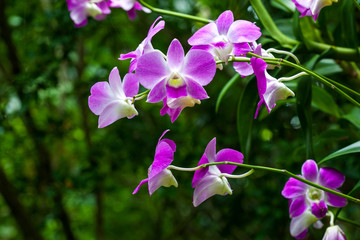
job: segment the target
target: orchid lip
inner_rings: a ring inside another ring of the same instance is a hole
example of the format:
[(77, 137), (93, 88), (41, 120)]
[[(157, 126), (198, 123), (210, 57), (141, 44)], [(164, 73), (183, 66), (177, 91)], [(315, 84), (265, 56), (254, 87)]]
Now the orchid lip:
[(175, 72), (176, 73), (172, 73), (168, 79), (168, 85), (175, 88), (182, 87), (185, 83), (184, 79), (179, 75), (181, 74), (179, 74)]

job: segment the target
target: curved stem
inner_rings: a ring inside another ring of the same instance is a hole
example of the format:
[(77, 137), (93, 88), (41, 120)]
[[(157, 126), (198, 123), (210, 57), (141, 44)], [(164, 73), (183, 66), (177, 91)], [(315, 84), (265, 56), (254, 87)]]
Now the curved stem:
[(265, 171), (277, 173), (282, 174), (300, 181), (306, 184), (314, 187), (321, 190), (331, 193), (340, 197), (342, 197), (355, 203), (360, 204), (360, 199), (355, 198), (351, 196), (338, 192), (332, 189), (330, 189), (314, 183), (303, 178), (298, 176), (295, 174), (286, 170), (287, 169), (280, 169), (269, 167), (254, 165), (245, 164), (223, 161), (225, 162), (216, 162), (208, 163), (191, 168), (183, 168), (171, 165), (167, 168), (182, 171), (194, 171), (213, 165), (234, 165), (239, 167)]
[(243, 174), (239, 175), (235, 175), (224, 173), (221, 174), (220, 177), (225, 176), (223, 177), (232, 178), (237, 178), (241, 179), (239, 178), (244, 178), (252, 174), (254, 171), (252, 168), (251, 170)]
[(307, 75), (309, 74), (305, 72), (301, 72), (299, 73), (294, 75), (290, 77), (282, 77), (278, 79), (279, 82), (288, 81), (290, 81), (302, 76)]
[(139, 0), (140, 3), (144, 6), (148, 8), (152, 11), (157, 13), (162, 14), (178, 17), (187, 19), (195, 21), (204, 23), (206, 24), (212, 22), (212, 20), (203, 18), (177, 12), (156, 8), (147, 3), (143, 0)]

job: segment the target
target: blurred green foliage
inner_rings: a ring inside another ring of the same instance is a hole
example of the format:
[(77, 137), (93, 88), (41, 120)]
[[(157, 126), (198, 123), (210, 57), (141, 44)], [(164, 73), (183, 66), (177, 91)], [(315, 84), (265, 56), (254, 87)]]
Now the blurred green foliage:
[[(123, 10), (114, 8), (103, 22), (90, 19), (86, 26), (78, 29), (73, 26), (65, 1), (55, 0), (4, 1), (4, 17), (11, 32), (1, 29), (2, 33), (8, 33), (15, 48), (10, 48), (5, 36), (0, 39), (0, 163), (7, 178), (16, 191), (17, 197), (35, 228), (47, 240), (76, 239), (291, 239), (289, 232), (288, 201), (280, 196), (286, 177), (258, 171), (246, 179), (230, 180), (234, 192), (232, 196), (214, 196), (195, 209), (192, 205), (191, 173), (174, 172), (179, 184), (178, 188), (159, 189), (150, 199), (144, 186), (136, 196), (131, 194), (140, 180), (146, 177), (148, 167), (152, 162), (157, 141), (164, 129), (172, 129), (166, 136), (177, 142), (174, 165), (189, 167), (197, 164), (207, 144), (213, 137), (217, 137), (217, 148), (234, 148), (246, 152), (244, 162), (287, 169), (300, 174), (300, 167), (306, 159), (306, 137), (301, 128), (295, 98), (279, 102), (270, 115), (263, 108), (255, 121), (253, 115), (258, 98), (253, 87), (255, 78), (240, 79), (226, 92), (215, 114), (216, 97), (235, 73), (230, 64), (222, 71), (217, 72), (214, 80), (206, 89), (210, 98), (192, 108), (185, 109), (173, 125), (168, 117), (159, 115), (162, 104), (148, 104), (144, 101), (136, 105), (140, 115), (130, 120), (123, 119), (103, 129), (97, 129), (97, 117), (86, 107), (91, 86), (97, 81), (107, 81), (111, 69), (117, 65), (122, 77), (127, 73), (129, 62), (116, 60), (120, 54), (134, 50), (146, 35), (149, 27), (159, 15), (139, 13), (136, 20), (130, 21)], [(305, 125), (312, 131), (311, 140), (314, 160), (320, 160), (331, 153), (360, 139), (360, 110), (334, 92), (308, 77), (301, 77), (306, 81), (311, 81), (312, 98), (307, 111), (312, 120)], [(346, 47), (358, 46), (360, 29), (359, 13), (349, 0), (343, 0), (322, 10), (317, 23), (309, 23), (314, 39), (320, 39), (326, 43)], [(157, 7), (215, 19), (223, 10), (231, 9), (236, 19), (246, 19), (262, 26), (248, 1), (159, 0), (150, 2)], [(311, 52), (302, 45), (295, 52), (302, 64), (357, 91), (360, 87), (359, 63), (330, 59)], [(186, 51), (190, 48), (186, 41), (202, 24), (163, 15), (166, 22), (165, 29), (155, 36), (152, 42), (154, 47), (166, 52), (172, 38), (179, 38)], [(298, 15), (289, 1), (270, 0), (264, 2), (280, 30), (287, 35), (300, 41), (303, 36), (300, 29)], [(324, 164), (338, 169), (346, 175), (346, 181), (341, 190), (347, 194), (359, 180), (360, 164), (358, 153), (332, 159)], [(7, 202), (0, 197), (0, 240), (24, 239)], [(360, 207), (350, 203), (342, 212), (342, 216), (358, 221)], [(345, 223), (341, 225), (349, 239), (356, 239), (360, 234), (359, 229)], [(262, 47), (282, 48), (263, 29)], [(300, 97), (305, 97), (296, 80), (286, 84)], [(288, 76), (296, 72), (286, 68), (275, 71), (275, 76)], [(310, 230), (312, 239), (321, 239), (323, 232)], [(66, 220), (72, 233), (66, 233)], [(13, 61), (12, 56), (17, 56), (19, 62)], [(68, 218), (63, 217), (62, 207)], [(315, 56), (318, 61), (310, 62)]]

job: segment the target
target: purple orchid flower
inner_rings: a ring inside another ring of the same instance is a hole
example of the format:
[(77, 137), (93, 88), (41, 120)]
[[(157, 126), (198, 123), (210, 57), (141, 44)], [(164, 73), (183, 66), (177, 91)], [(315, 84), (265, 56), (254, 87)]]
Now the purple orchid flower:
[(181, 112), (185, 107), (192, 107), (196, 104), (201, 104), (200, 100), (192, 98), (193, 97), (187, 96), (186, 97), (174, 98), (165, 98), (163, 101), (163, 107), (160, 111), (160, 115), (162, 116), (166, 114), (167, 114), (171, 117), (171, 121), (172, 123), (177, 119)]
[[(212, 165), (205, 168), (200, 169), (195, 171), (192, 183), (192, 187), (195, 188), (194, 192), (193, 201), (193, 205), (196, 207), (206, 200), (212, 196), (217, 194), (221, 195), (232, 194), (232, 191), (227, 179), (223, 174), (231, 174), (235, 170), (237, 166), (233, 165)], [(199, 166), (207, 163), (229, 161), (227, 162), (243, 163), (243, 155), (242, 153), (232, 149), (223, 149), (216, 153), (216, 138), (213, 138), (206, 147), (205, 152), (197, 165)]]
[(170, 45), (167, 54), (167, 60), (165, 60), (163, 54), (157, 51), (152, 52), (145, 54), (138, 59), (136, 71), (135, 73), (141, 84), (147, 89), (151, 89), (147, 101), (153, 103), (161, 101), (166, 97), (169, 98), (177, 98), (189, 96), (195, 99), (204, 99), (209, 97), (203, 87), (211, 82), (216, 72), (216, 64), (211, 54), (202, 50), (190, 50), (185, 57), (183, 48), (180, 42), (175, 38)]
[(138, 114), (138, 113), (133, 104), (133, 96), (137, 94), (139, 89), (139, 83), (134, 74), (133, 73), (129, 73), (125, 75), (123, 82), (121, 80), (118, 69), (115, 66), (112, 70), (109, 76), (109, 82), (98, 82), (92, 86), (91, 91), (90, 89), (91, 94), (88, 100), (88, 104), (90, 109), (94, 114), (99, 115), (98, 127), (101, 128), (105, 127), (111, 124), (117, 120), (124, 117), (131, 118)]
[[(233, 13), (229, 10), (227, 10), (220, 15), (217, 20), (202, 27), (188, 40), (188, 43), (193, 46), (194, 49), (202, 49), (212, 53), (216, 60), (227, 62), (231, 55), (239, 56), (251, 51), (251, 49), (248, 43), (257, 40), (261, 35), (260, 29), (254, 24), (248, 21), (242, 20), (238, 20), (234, 21)], [(234, 66), (241, 64), (242, 63), (234, 63)], [(218, 67), (222, 70), (222, 65)], [(250, 76), (252, 73), (249, 73)]]
[(327, 228), (323, 238), (322, 240), (346, 240), (346, 237), (344, 232), (343, 231), (338, 225), (334, 225)]
[(127, 13), (130, 20), (131, 20), (135, 19), (137, 15), (136, 12), (137, 11), (142, 11), (150, 14), (151, 10), (141, 5), (138, 1), (134, 0), (110, 0), (109, 2), (109, 6), (112, 7), (116, 8), (120, 8), (124, 9)]
[(176, 144), (172, 140), (166, 139), (161, 138), (170, 130), (166, 130), (161, 136), (156, 147), (154, 160), (148, 171), (148, 178), (142, 180), (133, 192), (133, 195), (137, 193), (143, 184), (148, 183), (148, 188), (150, 197), (160, 186), (168, 187), (172, 186), (178, 187), (178, 184), (176, 180), (171, 171), (167, 168), (172, 162), (174, 157), (174, 153), (176, 150)]
[[(344, 207), (347, 203), (346, 199), (318, 189), (308, 185), (293, 178), (290, 178), (282, 191), (282, 195), (286, 198), (290, 200), (289, 209), (290, 216), (292, 219), (290, 230), (291, 235), (298, 238), (304, 237), (306, 234), (307, 228), (313, 223), (322, 218), (326, 215), (328, 208), (327, 206), (338, 207)], [(317, 184), (337, 191), (337, 188), (341, 187), (345, 179), (344, 175), (338, 171), (332, 168), (319, 168), (314, 160), (307, 160), (302, 166), (302, 173), (301, 177)]]
[(298, 10), (301, 14), (300, 17), (308, 16), (312, 16), (314, 20), (315, 22), (317, 18), (321, 9), (324, 7), (332, 5), (333, 2), (338, 2), (338, 0), (292, 0)]
[[(255, 119), (256, 119), (260, 108), (262, 104), (265, 104), (269, 114), (275, 106), (277, 101), (286, 99), (290, 96), (294, 97), (295, 96), (294, 92), (289, 89), (285, 84), (279, 81), (270, 75), (268, 74), (266, 70), (268, 66), (264, 60), (260, 58), (252, 57), (251, 60), (251, 66), (257, 79), (258, 90), (260, 99), (255, 115)], [(261, 44), (259, 44), (253, 52), (261, 57)]]
[(130, 52), (126, 54), (121, 54), (119, 60), (131, 59), (129, 70), (129, 72), (134, 72), (132, 71), (136, 70), (138, 59), (143, 55), (150, 52), (155, 51), (151, 43), (152, 37), (157, 33), (164, 28), (165, 24), (164, 20), (158, 21), (163, 17), (159, 16), (154, 22), (149, 29), (147, 37), (142, 41), (135, 51)]
[(106, 15), (111, 13), (109, 12), (111, 12), (106, 1), (102, 0), (67, 0), (68, 9), (70, 12), (70, 16), (73, 21), (74, 22), (76, 27), (81, 27), (86, 25), (87, 23), (87, 16), (90, 16), (97, 20), (101, 20), (105, 19)]

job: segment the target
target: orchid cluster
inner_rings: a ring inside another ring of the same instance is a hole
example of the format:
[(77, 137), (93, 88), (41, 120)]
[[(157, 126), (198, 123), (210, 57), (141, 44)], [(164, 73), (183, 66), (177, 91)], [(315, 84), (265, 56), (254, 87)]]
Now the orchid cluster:
[[(156, 147), (154, 160), (148, 171), (148, 178), (141, 181), (132, 194), (137, 194), (142, 184), (148, 183), (148, 189), (150, 197), (160, 186), (168, 187), (173, 186), (178, 187), (178, 184), (170, 169), (189, 171), (195, 171), (192, 183), (192, 187), (194, 188), (193, 205), (196, 207), (209, 198), (217, 194), (222, 195), (233, 194), (227, 178), (242, 178), (250, 175), (253, 171), (240, 175), (231, 175), (237, 166), (233, 165), (213, 165), (198, 169), (185, 169), (170, 165), (173, 161), (176, 148), (174, 141), (167, 139), (161, 139), (170, 130), (166, 130), (161, 136)], [(216, 153), (216, 138), (213, 138), (209, 143), (205, 150), (205, 151), (198, 164), (199, 167), (207, 163), (226, 162), (231, 162), (240, 164), (243, 163), (243, 155), (242, 153), (232, 149), (223, 149)]]
[[(89, 107), (95, 114), (100, 115), (99, 122), (99, 127), (104, 127), (123, 117), (132, 117), (137, 114), (134, 105), (135, 101), (147, 95), (147, 102), (152, 103), (163, 102), (163, 107), (160, 112), (161, 115), (169, 114), (172, 123), (177, 119), (184, 108), (200, 104), (202, 100), (209, 98), (204, 86), (208, 85), (214, 78), (217, 67), (223, 69), (222, 63), (227, 64), (230, 59), (237, 59), (241, 62), (233, 62), (234, 68), (242, 77), (256, 74), (260, 99), (255, 116), (256, 119), (261, 105), (265, 104), (269, 114), (278, 101), (296, 95), (284, 83), (268, 74), (267, 69), (273, 69), (274, 65), (269, 65), (262, 59), (257, 57), (247, 58), (246, 54), (250, 52), (260, 56), (265, 55), (271, 58), (272, 54), (261, 48), (261, 44), (255, 42), (261, 35), (260, 29), (253, 23), (243, 20), (234, 21), (233, 13), (228, 10), (221, 14), (217, 20), (199, 29), (187, 42), (193, 46), (185, 55), (182, 45), (176, 38), (171, 42), (166, 54), (153, 47), (151, 41), (155, 34), (165, 27), (165, 21), (160, 17), (156, 19), (150, 28), (146, 37), (134, 51), (120, 55), (119, 60), (130, 59), (129, 73), (135, 88), (128, 92), (127, 98), (114, 93), (123, 91), (110, 85), (110, 89), (99, 90), (99, 84), (94, 85), (89, 98), (89, 106), (103, 106), (104, 112), (100, 112)], [(138, 83), (148, 90), (143, 93), (138, 94)], [(132, 116), (122, 114), (132, 108)], [(106, 108), (110, 103), (113, 111), (112, 115)], [(109, 80), (115, 82), (114, 78), (110, 75)], [(121, 86), (121, 82), (116, 85)]]
[[(110, 72), (109, 81), (98, 82), (92, 86), (88, 102), (90, 110), (99, 117), (98, 127), (103, 128), (122, 118), (132, 118), (138, 114), (134, 103), (146, 97), (148, 103), (162, 103), (161, 115), (169, 115), (172, 123), (176, 120), (184, 108), (193, 107), (209, 97), (204, 87), (214, 80), (217, 69), (221, 70), (231, 61), (234, 69), (241, 77), (256, 75), (259, 100), (254, 118), (258, 116), (261, 106), (264, 104), (269, 114), (275, 106), (278, 100), (283, 100), (296, 95), (282, 82), (294, 79), (305, 74), (302, 72), (291, 77), (276, 79), (267, 72), (279, 66), (270, 61), (275, 58), (272, 53), (286, 54), (299, 62), (293, 54), (275, 49), (265, 49), (257, 42), (262, 34), (257, 24), (244, 20), (234, 20), (233, 12), (229, 10), (224, 12), (214, 21), (207, 24), (194, 33), (188, 40), (191, 49), (186, 53), (180, 41), (176, 38), (171, 41), (166, 54), (152, 46), (152, 38), (165, 27), (165, 22), (160, 16), (153, 22), (145, 38), (134, 51), (120, 55), (119, 60), (130, 60), (129, 69), (122, 80), (116, 66)], [(210, 141), (195, 168), (182, 168), (172, 165), (177, 146), (173, 140), (162, 138), (170, 130), (165, 130), (156, 145), (154, 160), (148, 171), (148, 177), (140, 182), (132, 194), (137, 193), (142, 185), (147, 183), (150, 197), (160, 186), (168, 187), (173, 186), (177, 187), (178, 183), (171, 170), (194, 171), (192, 185), (194, 189), (193, 204), (196, 207), (214, 195), (232, 195), (232, 190), (227, 178), (243, 178), (253, 173), (255, 166), (248, 172), (240, 175), (231, 175), (236, 168), (244, 166), (242, 153), (233, 149), (223, 149), (216, 153), (216, 137)], [(305, 238), (309, 227), (313, 224), (317, 229), (323, 226), (322, 220), (326, 217), (330, 217), (330, 226), (326, 231), (323, 239), (346, 239), (343, 231), (334, 224), (333, 215), (329, 207), (344, 207), (347, 203), (346, 199), (336, 195), (345, 179), (343, 174), (332, 168), (319, 168), (314, 160), (307, 160), (302, 167), (302, 174), (296, 179), (290, 177), (281, 194), (289, 200), (290, 226), (290, 234), (297, 239)], [(87, 22), (87, 16), (91, 16), (98, 20), (104, 19), (110, 12), (110, 8), (121, 8), (128, 12), (130, 18), (135, 17), (135, 10), (150, 12), (136, 1), (128, 0), (67, 0), (72, 19), (77, 27), (84, 26)], [(315, 21), (321, 8), (330, 5), (333, 1), (307, 1), (293, 0), (302, 15), (313, 16)], [(335, 194), (320, 189), (318, 186), (335, 191)], [(140, 85), (147, 90), (139, 93)], [(314, 184), (318, 187), (312, 186), (309, 182)]]
[(86, 25), (88, 16), (93, 17), (94, 19), (99, 21), (105, 19), (107, 15), (111, 13), (110, 8), (121, 8), (126, 11), (130, 19), (134, 19), (136, 16), (136, 11), (143, 11), (147, 13), (152, 12), (147, 8), (142, 6), (138, 1), (134, 0), (66, 0), (68, 8), (70, 12), (70, 16), (76, 27), (82, 27)]

